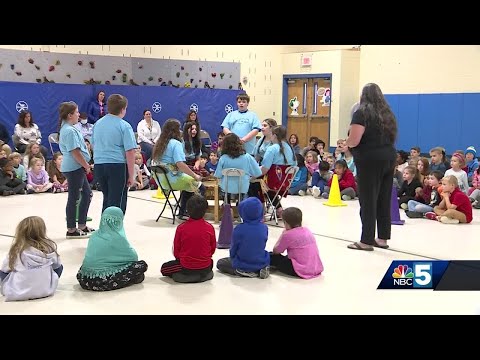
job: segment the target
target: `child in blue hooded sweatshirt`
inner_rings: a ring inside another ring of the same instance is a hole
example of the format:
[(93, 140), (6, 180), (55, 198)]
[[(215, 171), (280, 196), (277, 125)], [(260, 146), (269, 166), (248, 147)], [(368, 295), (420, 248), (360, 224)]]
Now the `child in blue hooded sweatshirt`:
[(239, 205), (239, 213), (244, 222), (236, 226), (233, 232), (232, 242), (230, 250), (230, 257), (220, 259), (217, 263), (217, 267), (221, 272), (246, 277), (258, 277), (265, 280), (269, 275), (270, 255), (265, 249), (268, 238), (268, 226), (262, 222), (264, 214), (264, 209), (262, 204), (259, 199), (255, 197), (244, 199)]

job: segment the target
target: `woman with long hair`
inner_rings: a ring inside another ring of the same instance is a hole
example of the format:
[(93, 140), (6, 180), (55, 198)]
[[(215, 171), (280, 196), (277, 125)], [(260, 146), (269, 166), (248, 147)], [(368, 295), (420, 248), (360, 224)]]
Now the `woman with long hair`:
[[(351, 249), (371, 251), (376, 247), (388, 248), (387, 242), (391, 236), (391, 220), (390, 209), (394, 170), (396, 163), (396, 151), (394, 146), (397, 135), (397, 121), (379, 86), (373, 83), (364, 85), (362, 92), (358, 109), (353, 111), (352, 119), (348, 138), (343, 146), (349, 147), (354, 157), (357, 170), (357, 179), (359, 189), (360, 215), (362, 223), (361, 241), (347, 246)], [(379, 237), (375, 238), (375, 226)]]
[[(68, 198), (66, 207), (67, 227), (66, 238), (84, 238), (89, 236), (94, 230), (86, 226), (88, 210), (91, 202), (92, 192), (86, 175), (92, 171), (89, 162), (91, 158), (84, 140), (81, 133), (75, 126), (78, 122), (79, 116), (78, 105), (72, 101), (61, 103), (59, 109), (59, 147), (63, 157), (60, 170), (66, 177), (68, 184)], [(76, 213), (77, 209), (76, 203), (80, 196), (80, 189), (82, 193), (81, 199), (78, 208), (78, 228), (77, 225)]]
[(151, 158), (153, 147), (158, 140), (161, 133), (161, 129), (160, 125), (157, 121), (152, 118), (152, 113), (149, 109), (143, 110), (143, 119), (138, 123), (137, 128), (137, 133), (138, 137), (137, 142), (141, 147), (141, 151), (145, 154), (147, 159)]
[(96, 98), (89, 104), (88, 109), (88, 122), (94, 125), (96, 121), (107, 114), (107, 105), (105, 100), (106, 96), (106, 95), (105, 91), (101, 90), (96, 94)]
[[(186, 163), (184, 148), (182, 144), (182, 134), (180, 130), (180, 122), (176, 119), (168, 119), (165, 123), (161, 134), (153, 149), (152, 158), (152, 165), (164, 165), (168, 170), (167, 176), (173, 190), (181, 190), (179, 216), (182, 220), (187, 216), (186, 209), (186, 205), (187, 201), (192, 195), (200, 190), (201, 193), (204, 192), (204, 186), (200, 184), (201, 176), (193, 172)], [(168, 183), (162, 174), (159, 179), (162, 187), (168, 189)]]

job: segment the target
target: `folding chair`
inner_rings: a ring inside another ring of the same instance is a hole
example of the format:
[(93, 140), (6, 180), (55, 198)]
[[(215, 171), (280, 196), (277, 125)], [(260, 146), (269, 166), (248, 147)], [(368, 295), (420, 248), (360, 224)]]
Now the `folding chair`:
[[(238, 177), (238, 203), (240, 203), (242, 199), (241, 187), (242, 183), (242, 177), (245, 176), (245, 171), (241, 169), (233, 168), (227, 168), (222, 170), (222, 175), (226, 177), (226, 188), (225, 190), (229, 189), (228, 185), (229, 177)], [(228, 198), (228, 194), (234, 194), (227, 191), (224, 191), (225, 192), (224, 201), (224, 205), (227, 204), (230, 205), (229, 199)], [(228, 211), (230, 207), (229, 205), (227, 211)], [(224, 206), (224, 212), (226, 208)], [(241, 217), (239, 218), (243, 221)]]
[(12, 142), (14, 147), (14, 149), (16, 152), (20, 152), (18, 150), (18, 145), (20, 141), (19, 137), (17, 135), (13, 134), (11, 138), (12, 138)]
[[(158, 186), (161, 190), (165, 196), (165, 202), (163, 207), (161, 211), (156, 220), (157, 223), (161, 216), (168, 219), (171, 219), (162, 215), (167, 205), (170, 207), (172, 214), (173, 222), (171, 223), (175, 224), (175, 219), (180, 205), (179, 200), (176, 196), (174, 190), (173, 190), (167, 174), (169, 171), (164, 165), (158, 164), (160, 165), (155, 165), (151, 166), (151, 174)], [(168, 188), (164, 188), (160, 180), (161, 176), (165, 177)], [(172, 194), (175, 202), (173, 205), (170, 201), (170, 194)]]
[[(204, 130), (200, 130), (200, 140), (205, 144), (206, 148), (210, 149), (212, 142), (211, 138), (209, 134), (209, 133)], [(207, 141), (204, 141), (205, 140)]]
[(54, 155), (53, 147), (52, 144), (59, 144), (59, 133), (51, 133), (48, 137), (48, 141), (49, 143), (52, 156)]
[[(276, 168), (272, 169), (276, 172), (271, 171), (269, 176), (278, 176), (278, 172), (282, 170), (282, 177), (273, 188), (270, 188), (268, 184), (268, 176), (266, 181), (261, 179), (261, 185), (265, 200), (266, 205), (265, 214), (267, 215), (271, 209), (271, 212), (269, 222), (275, 218), (276, 225), (278, 225), (278, 218), (276, 212), (276, 206), (272, 203), (279, 197), (286, 197), (291, 186), (291, 184), (296, 175), (299, 170), (299, 166), (292, 166), (272, 165), (271, 169), (275, 166)], [(268, 192), (274, 192), (275, 193), (272, 199)]]

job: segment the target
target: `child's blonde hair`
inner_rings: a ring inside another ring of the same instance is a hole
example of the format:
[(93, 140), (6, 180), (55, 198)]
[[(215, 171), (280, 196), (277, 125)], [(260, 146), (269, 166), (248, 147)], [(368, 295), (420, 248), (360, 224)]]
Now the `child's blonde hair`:
[(46, 164), (45, 163), (43, 156), (41, 158), (36, 156), (35, 154), (30, 160), (29, 164), (29, 168), (31, 168), (38, 162), (36, 161), (40, 161), (42, 162), (42, 166)]
[(450, 175), (448, 176), (444, 176), (442, 179), (442, 183), (445, 180), (448, 184), (453, 185), (456, 189), (458, 186), (458, 179), (454, 175)]
[(13, 160), (17, 158), (20, 158), (21, 160), (21, 156), (22, 157), (20, 153), (16, 152), (12, 152), (9, 156), (9, 158), (8, 156), (9, 160)]
[(135, 160), (138, 159), (142, 159), (143, 162), (143, 157), (141, 153), (137, 152), (135, 154)]
[(313, 161), (313, 163), (317, 163), (318, 161), (318, 155), (316, 151), (311, 151), (311, 150), (307, 152), (306, 157), (309, 155), (312, 155)]
[[(30, 143), (26, 148), (26, 150), (24, 156), (27, 157), (28, 161), (29, 167), (31, 167), (31, 159), (35, 157), (43, 159), (43, 163), (45, 164), (45, 158), (44, 158), (42, 153), (41, 152), (41, 148), (39, 144), (35, 143)], [(39, 147), (39, 152), (36, 154), (32, 154), (31, 151), (32, 147), (35, 146), (35, 145)]]
[(40, 251), (45, 254), (49, 254), (55, 252), (58, 256), (56, 243), (47, 237), (46, 232), (46, 226), (44, 221), (41, 217), (35, 216), (31, 216), (22, 220), (17, 226), (14, 240), (9, 251), (9, 267), (11, 271), (15, 270), (15, 264), (19, 256), (21, 262), (21, 254), (30, 247), (32, 247)]

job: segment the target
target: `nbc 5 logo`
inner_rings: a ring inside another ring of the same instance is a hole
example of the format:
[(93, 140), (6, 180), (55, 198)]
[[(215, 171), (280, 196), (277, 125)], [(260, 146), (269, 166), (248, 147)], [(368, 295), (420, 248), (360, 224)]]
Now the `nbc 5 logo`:
[(430, 288), (432, 288), (432, 262), (412, 262), (411, 267), (408, 265), (398, 265), (394, 270), (392, 274), (393, 281), (393, 285), (396, 287)]

